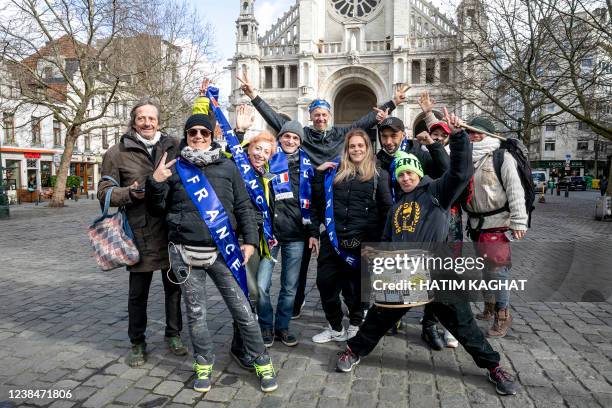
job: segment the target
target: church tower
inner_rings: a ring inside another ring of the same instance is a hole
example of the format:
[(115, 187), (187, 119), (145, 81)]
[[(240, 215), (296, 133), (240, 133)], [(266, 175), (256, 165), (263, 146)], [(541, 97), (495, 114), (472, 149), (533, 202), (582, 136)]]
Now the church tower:
[(259, 65), (260, 55), (260, 49), (258, 39), (258, 23), (255, 17), (254, 11), (254, 6), (255, 0), (238, 0), (240, 5), (240, 12), (236, 24), (236, 52), (233, 59), (231, 68), (231, 78), (232, 92), (230, 98), (231, 105), (229, 109), (230, 116), (233, 120), (234, 112), (234, 106), (238, 104), (248, 102), (248, 98), (240, 89), (240, 84), (235, 76), (242, 76), (242, 72), (246, 69), (251, 82), (255, 89), (261, 89), (260, 82), (260, 69)]

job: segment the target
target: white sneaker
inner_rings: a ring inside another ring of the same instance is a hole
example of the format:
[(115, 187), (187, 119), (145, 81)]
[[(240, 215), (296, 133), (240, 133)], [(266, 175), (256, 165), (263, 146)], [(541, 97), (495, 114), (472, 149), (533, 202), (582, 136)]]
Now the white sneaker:
[(448, 330), (444, 329), (444, 336), (443, 334), (445, 345), (446, 343), (446, 347), (451, 348), (457, 348), (459, 344), (458, 340), (451, 334)]
[(329, 325), (324, 331), (312, 337), (312, 341), (316, 343), (326, 343), (332, 341), (347, 341), (347, 333), (343, 326), (342, 331), (334, 331)]
[(356, 336), (356, 335), (359, 330), (359, 326), (349, 325), (347, 332), (347, 340), (352, 338)]

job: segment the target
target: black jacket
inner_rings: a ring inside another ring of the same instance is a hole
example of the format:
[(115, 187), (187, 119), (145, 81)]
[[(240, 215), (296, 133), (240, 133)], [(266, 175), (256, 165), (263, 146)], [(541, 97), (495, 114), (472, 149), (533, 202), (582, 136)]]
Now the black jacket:
[[(345, 136), (350, 129), (357, 128), (367, 129), (371, 128), (377, 124), (376, 117), (376, 112), (371, 111), (348, 127), (337, 127), (335, 126), (323, 131), (319, 131), (311, 127), (304, 126), (304, 136), (301, 147), (309, 156), (314, 168), (327, 161), (331, 161), (340, 154), (344, 142)], [(255, 107), (267, 123), (270, 126), (278, 133), (286, 121), (290, 120), (274, 111), (261, 97), (258, 96), (251, 101)], [(379, 107), (383, 110), (389, 109), (391, 113), (396, 107), (392, 100)]]
[(277, 240), (282, 243), (297, 241), (302, 241), (310, 237), (318, 238), (319, 234), (318, 224), (303, 225), (302, 220), (302, 216), (299, 199), (300, 166), (299, 151), (292, 155), (287, 155), (290, 181), (293, 198), (280, 200), (276, 200), (272, 190), (273, 212), (273, 230)]
[[(188, 195), (174, 166), (172, 176), (162, 183), (156, 182), (151, 176), (147, 179), (146, 190), (147, 208), (151, 213), (161, 215), (165, 213), (169, 231), (168, 236), (169, 241), (178, 244), (185, 244), (199, 246), (217, 246), (199, 212)], [(247, 191), (236, 165), (221, 153), (219, 158), (212, 163), (200, 169), (209, 181), (222, 204), (230, 220), (231, 225), (238, 235), (242, 234), (245, 244), (250, 244), (257, 247), (259, 242), (254, 211)], [(213, 148), (220, 148), (219, 144), (213, 143)], [(182, 143), (180, 148), (185, 147)]]
[(468, 184), (473, 173), (472, 156), (472, 149), (466, 131), (461, 131), (450, 136), (450, 169), (436, 180), (432, 180), (429, 176), (425, 176), (414, 190), (408, 193), (403, 193), (399, 200), (388, 214), (382, 241), (403, 242), (421, 242), (426, 243), (445, 242), (447, 238), (449, 229), (449, 210), (451, 206)]
[[(426, 145), (427, 151), (423, 150), (421, 144), (417, 141), (410, 139), (404, 151), (415, 155), (420, 161), (423, 167), (424, 173), (433, 179), (437, 179), (449, 169), (450, 165), (450, 159), (443, 145), (437, 141), (430, 145)], [(377, 158), (382, 168), (388, 172), (392, 163), (394, 156), (387, 153), (382, 149), (377, 154)], [(394, 187), (397, 198), (403, 193), (402, 192), (397, 182)], [(388, 178), (391, 180), (391, 176)]]
[[(388, 212), (392, 205), (392, 200), (389, 185), (389, 177), (387, 172), (378, 168), (379, 174), (376, 178), (376, 192), (374, 192), (375, 184), (374, 178), (365, 182), (360, 181), (358, 177), (335, 184), (333, 190), (334, 219), (337, 236), (339, 240), (350, 240), (354, 237), (361, 242), (368, 241), (379, 241)], [(313, 200), (317, 208), (317, 217), (319, 221), (325, 220), (325, 203), (324, 174), (317, 172), (313, 186)]]

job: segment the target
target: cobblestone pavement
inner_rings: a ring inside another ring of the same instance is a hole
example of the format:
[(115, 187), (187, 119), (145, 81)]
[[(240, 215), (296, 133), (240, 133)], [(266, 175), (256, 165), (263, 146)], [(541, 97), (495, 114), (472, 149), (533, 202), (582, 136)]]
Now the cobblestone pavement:
[[(302, 343), (293, 349), (276, 343), (270, 351), (279, 373), (280, 388), (269, 396), (260, 392), (255, 376), (239, 368), (228, 356), (231, 327), (229, 315), (216, 289), (210, 285), (209, 324), (218, 351), (212, 391), (204, 395), (192, 391), (191, 357), (178, 358), (168, 353), (163, 341), (163, 296), (160, 277), (156, 276), (150, 293), (148, 339), (150, 352), (148, 362), (139, 369), (129, 369), (123, 361), (129, 346), (127, 335), (127, 272), (120, 270), (100, 273), (91, 257), (85, 229), (98, 212), (97, 202), (83, 200), (58, 210), (30, 205), (11, 207), (11, 218), (0, 223), (0, 407), (26, 406), (75, 407), (131, 406), (146, 407), (268, 407), (277, 406), (308, 407), (560, 407), (612, 407), (612, 303), (513, 302), (514, 325), (507, 338), (490, 341), (502, 356), (502, 363), (516, 372), (523, 389), (516, 397), (500, 397), (462, 348), (431, 352), (420, 339), (419, 310), (409, 312), (404, 319), (404, 327), (397, 336), (384, 338), (373, 354), (364, 359), (352, 375), (333, 372), (334, 361), (343, 344), (314, 345), (309, 339), (325, 325), (314, 281), (316, 261), (311, 263), (304, 317), (291, 323)], [(595, 192), (572, 192), (570, 198), (546, 195), (547, 203), (538, 205), (528, 240), (534, 244), (551, 239), (600, 242), (609, 252), (612, 235), (612, 223), (593, 221)], [(69, 390), (72, 398), (14, 399), (16, 390), (38, 390)], [(183, 335), (189, 344), (186, 328)]]

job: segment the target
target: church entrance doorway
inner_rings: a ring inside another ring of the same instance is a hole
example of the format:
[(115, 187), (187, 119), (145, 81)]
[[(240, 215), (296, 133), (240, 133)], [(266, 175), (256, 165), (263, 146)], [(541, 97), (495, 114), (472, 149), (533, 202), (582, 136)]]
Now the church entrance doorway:
[[(340, 89), (334, 101), (334, 125), (339, 126), (349, 126), (355, 121), (361, 117), (372, 111), (372, 107), (376, 106), (377, 99), (373, 91), (368, 87), (362, 84), (351, 84)], [(376, 128), (374, 127), (371, 129), (365, 129), (373, 143), (376, 147)]]

